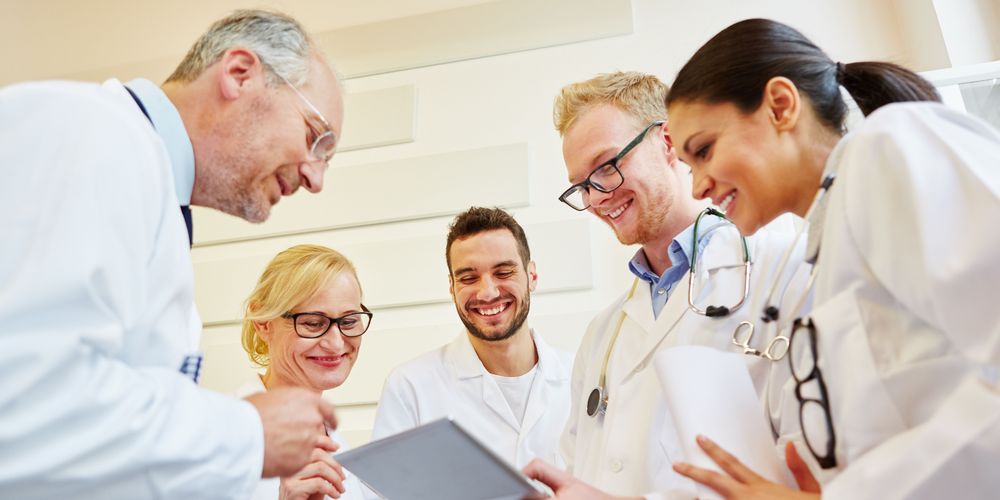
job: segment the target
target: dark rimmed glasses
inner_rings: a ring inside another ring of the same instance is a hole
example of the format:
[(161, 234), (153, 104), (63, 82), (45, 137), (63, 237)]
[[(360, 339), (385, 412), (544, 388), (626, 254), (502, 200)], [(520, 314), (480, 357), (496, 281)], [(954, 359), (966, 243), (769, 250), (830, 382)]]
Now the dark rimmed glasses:
[(324, 126), (325, 130), (317, 130), (308, 118), (304, 116), (305, 121), (307, 125), (314, 137), (310, 149), (310, 156), (316, 161), (320, 161), (327, 165), (334, 155), (337, 144), (337, 140), (332, 128), (329, 123), (315, 105), (294, 85), (282, 75), (275, 73), (286, 84), (292, 89), (313, 113), (317, 116)]
[[(811, 319), (798, 318), (794, 322), (789, 338), (789, 363), (792, 375), (795, 380), (795, 395), (800, 405), (800, 424), (807, 447), (823, 469), (829, 469), (838, 466), (835, 455), (836, 439), (830, 410), (828, 392), (821, 372), (818, 366), (817, 331)], [(804, 387), (810, 390), (810, 396), (804, 395)], [(811, 389), (806, 385), (814, 382), (815, 386)], [(796, 336), (803, 331), (807, 334)], [(816, 450), (823, 450), (822, 454)]]
[(292, 320), (296, 334), (301, 338), (313, 339), (321, 337), (329, 331), (333, 325), (336, 325), (339, 332), (346, 337), (358, 337), (365, 333), (370, 325), (373, 314), (367, 307), (361, 304), (362, 311), (350, 313), (336, 318), (330, 317), (318, 312), (305, 312), (295, 313), (287, 312), (282, 315), (283, 318)]
[(624, 178), (618, 165), (621, 160), (633, 149), (642, 142), (644, 138), (652, 128), (662, 125), (666, 121), (660, 120), (650, 124), (622, 149), (617, 155), (593, 169), (584, 181), (571, 186), (559, 196), (559, 200), (578, 211), (586, 210), (589, 206), (589, 188), (591, 187), (603, 193), (611, 193), (623, 184)]

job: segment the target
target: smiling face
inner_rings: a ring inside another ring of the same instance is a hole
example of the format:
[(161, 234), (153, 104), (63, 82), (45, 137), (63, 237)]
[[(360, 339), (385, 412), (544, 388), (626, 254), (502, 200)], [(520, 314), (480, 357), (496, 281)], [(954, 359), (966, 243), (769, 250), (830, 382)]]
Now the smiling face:
[[(686, 197), (686, 172), (682, 173), (674, 160), (665, 125), (650, 130), (643, 141), (621, 159), (618, 165), (624, 179), (623, 184), (611, 193), (603, 193), (591, 188), (587, 200), (590, 205), (589, 211), (609, 225), (623, 244), (646, 244), (663, 238), (669, 224), (665, 225), (680, 197)], [(595, 168), (612, 158), (648, 124), (642, 124), (620, 109), (611, 105), (598, 105), (582, 113), (563, 136), (563, 154), (570, 184), (582, 182)]]
[(486, 341), (499, 341), (508, 339), (520, 331), (527, 329), (525, 323), (530, 307), (530, 293), (536, 288), (537, 280), (534, 263), (530, 261), (525, 268), (515, 238), (508, 229), (485, 231), (465, 238), (457, 239), (452, 243), (448, 256), (452, 272), (450, 276), (450, 291), (460, 318), (471, 335)]
[(680, 101), (670, 106), (671, 128), (680, 158), (691, 167), (693, 175), (693, 197), (700, 199), (709, 199), (723, 210), (744, 235), (750, 235), (784, 212), (800, 211), (804, 200), (809, 201), (816, 189), (799, 189), (814, 181), (809, 169), (799, 165), (795, 159), (799, 156), (771, 117), (774, 110), (765, 105), (750, 113), (744, 113), (731, 103), (710, 104), (703, 102)]
[[(261, 64), (252, 54), (243, 56), (243, 63), (238, 54), (220, 61), (222, 75), (220, 84), (225, 103), (214, 118), (207, 123), (203, 132), (191, 135), (196, 155), (196, 180), (191, 202), (200, 205), (209, 206), (253, 222), (262, 222), (268, 218), (272, 206), (302, 187), (315, 194), (322, 189), (326, 163), (311, 156), (311, 145), (317, 136), (330, 129), (338, 139), (341, 135), (343, 116), (343, 101), (341, 88), (328, 66), (314, 57), (311, 62), (309, 82), (300, 87), (302, 98), (287, 84), (266, 86), (263, 68), (254, 79), (239, 80), (247, 73), (226, 74), (225, 68), (235, 67), (250, 71)], [(303, 97), (315, 106), (322, 118), (304, 101)]]
[[(340, 386), (347, 378), (357, 358), (362, 337), (345, 337), (334, 324), (323, 336), (313, 339), (301, 338), (296, 334), (292, 319), (278, 318), (273, 320), (254, 323), (258, 334), (268, 345), (270, 364), (264, 378), (267, 386), (296, 386), (321, 391)], [(349, 313), (362, 311), (360, 286), (350, 272), (340, 272), (329, 279), (312, 297), (293, 308), (290, 313), (317, 312), (333, 318), (338, 318)]]

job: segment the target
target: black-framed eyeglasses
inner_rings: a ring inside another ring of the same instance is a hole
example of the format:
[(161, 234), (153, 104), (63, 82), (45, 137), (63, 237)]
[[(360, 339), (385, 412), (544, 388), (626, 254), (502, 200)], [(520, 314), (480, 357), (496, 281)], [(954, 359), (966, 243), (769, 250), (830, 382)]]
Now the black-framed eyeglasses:
[(361, 304), (362, 311), (350, 313), (336, 318), (330, 317), (318, 312), (283, 313), (282, 317), (293, 321), (294, 329), (297, 335), (302, 338), (313, 339), (321, 337), (325, 334), (335, 325), (341, 334), (347, 337), (358, 337), (365, 333), (370, 325), (373, 314), (367, 307)]
[(592, 187), (600, 192), (611, 193), (623, 184), (624, 178), (618, 164), (629, 152), (642, 142), (647, 133), (654, 127), (662, 125), (666, 121), (660, 120), (650, 124), (622, 149), (617, 155), (593, 169), (584, 181), (571, 186), (559, 196), (559, 200), (578, 211), (586, 210), (589, 206), (589, 188)]
[(316, 161), (320, 161), (327, 165), (334, 155), (337, 144), (337, 139), (330, 124), (314, 104), (294, 85), (283, 76), (277, 73), (274, 73), (291, 88), (306, 105), (319, 119), (325, 127), (325, 131), (317, 130), (313, 126), (308, 119), (304, 116), (306, 123), (314, 137), (310, 147), (310, 156)]
[[(789, 338), (789, 347), (790, 353), (788, 357), (792, 375), (795, 380), (795, 395), (800, 405), (800, 424), (807, 447), (822, 468), (829, 469), (838, 466), (835, 455), (836, 439), (829, 404), (828, 392), (821, 372), (818, 366), (817, 333), (815, 326), (810, 319), (797, 318), (794, 322)], [(815, 397), (808, 397), (804, 395), (803, 387), (812, 382), (816, 382)], [(804, 338), (796, 334), (805, 329), (807, 334)], [(808, 353), (801, 350), (808, 349)], [(816, 450), (823, 450), (822, 454)]]

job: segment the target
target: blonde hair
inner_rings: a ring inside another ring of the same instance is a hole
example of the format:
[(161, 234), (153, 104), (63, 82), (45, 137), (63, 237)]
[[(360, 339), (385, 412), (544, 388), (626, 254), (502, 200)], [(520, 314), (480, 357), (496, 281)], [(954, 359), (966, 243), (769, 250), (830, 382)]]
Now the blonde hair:
[(268, 346), (258, 334), (253, 321), (270, 321), (278, 318), (299, 304), (309, 299), (331, 278), (343, 272), (349, 272), (354, 278), (360, 288), (356, 270), (350, 260), (337, 251), (318, 245), (297, 245), (279, 253), (270, 261), (259, 279), (255, 288), (245, 302), (244, 318), (242, 324), (242, 345), (252, 361), (262, 367), (268, 366), (270, 362)]
[(553, 120), (556, 129), (562, 137), (579, 116), (595, 106), (606, 104), (612, 105), (629, 114), (637, 120), (637, 126), (642, 127), (657, 120), (666, 119), (667, 113), (665, 102), (669, 87), (655, 76), (636, 72), (615, 72), (602, 74), (588, 80), (567, 85), (562, 88), (554, 103)]

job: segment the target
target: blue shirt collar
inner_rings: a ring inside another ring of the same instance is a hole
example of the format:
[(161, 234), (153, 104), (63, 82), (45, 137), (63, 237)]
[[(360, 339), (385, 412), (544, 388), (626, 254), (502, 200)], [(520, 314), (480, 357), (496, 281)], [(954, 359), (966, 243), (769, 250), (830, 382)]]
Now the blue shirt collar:
[(193, 147), (179, 112), (162, 90), (151, 81), (144, 79), (134, 79), (125, 84), (139, 97), (146, 109), (156, 131), (165, 144), (171, 163), (177, 197), (181, 205), (190, 205), (195, 176), (195, 164)]
[[(673, 239), (667, 250), (671, 265), (669, 269), (682, 268), (686, 271), (690, 264), (690, 257), (692, 253), (692, 248), (694, 225), (692, 224), (686, 228)], [(630, 271), (639, 278), (650, 283), (655, 284), (660, 281), (661, 277), (651, 270), (644, 251), (641, 247), (629, 262), (628, 266)], [(707, 244), (712, 232), (711, 228), (723, 221), (719, 217), (709, 215), (703, 218), (699, 227), (698, 249), (699, 255)]]

